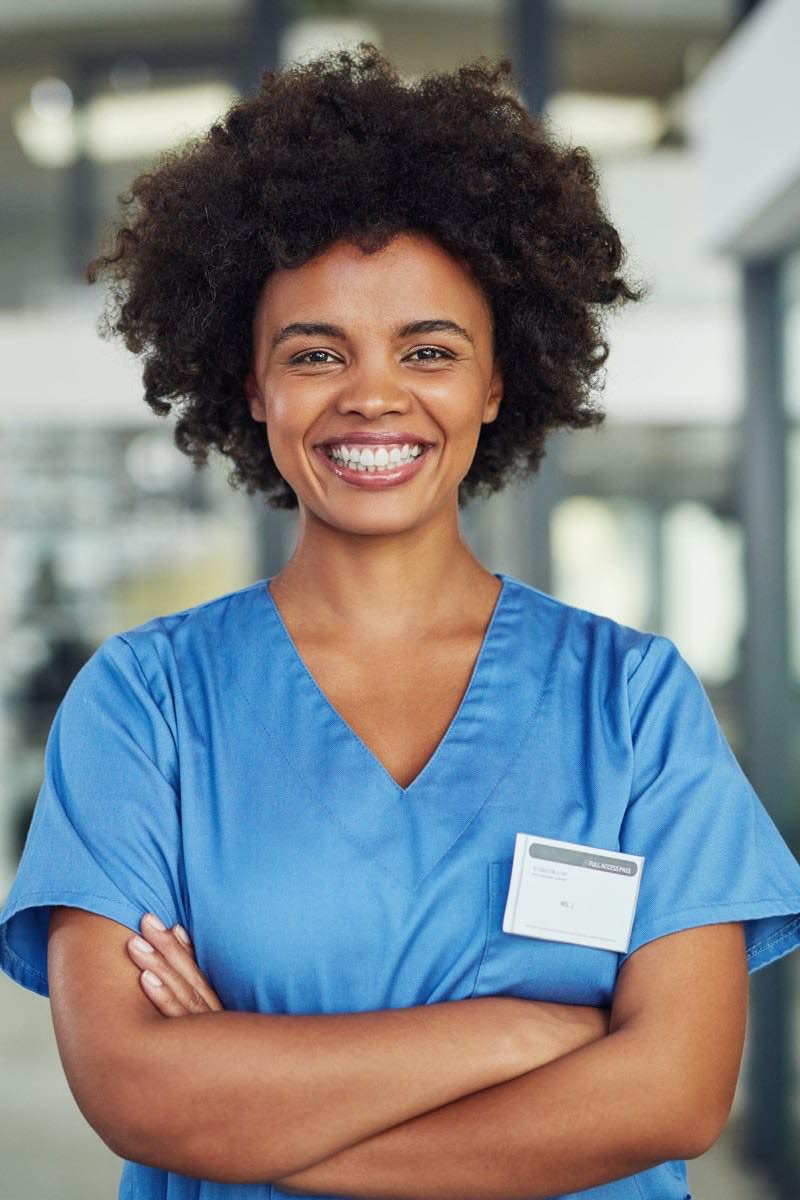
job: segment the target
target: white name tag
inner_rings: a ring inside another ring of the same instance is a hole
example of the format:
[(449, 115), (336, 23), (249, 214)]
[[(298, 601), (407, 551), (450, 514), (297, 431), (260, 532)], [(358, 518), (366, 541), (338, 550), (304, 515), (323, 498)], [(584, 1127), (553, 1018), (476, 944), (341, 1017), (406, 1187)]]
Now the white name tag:
[(522, 833), (517, 833), (509, 887), (502, 928), (507, 933), (624, 952), (628, 950), (645, 857)]

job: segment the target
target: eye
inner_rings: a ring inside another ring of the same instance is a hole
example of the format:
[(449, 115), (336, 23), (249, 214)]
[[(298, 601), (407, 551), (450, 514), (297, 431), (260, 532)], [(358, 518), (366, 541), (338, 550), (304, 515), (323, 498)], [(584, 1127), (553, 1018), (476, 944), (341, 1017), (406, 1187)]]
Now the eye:
[[(441, 354), (448, 358), (452, 358), (455, 356), (450, 352), (437, 347), (428, 346), (426, 347), (421, 347), (414, 351), (408, 356), (410, 357), (423, 351), (432, 351), (437, 354)], [(434, 359), (423, 359), (417, 361), (437, 361)]]
[(329, 357), (333, 357), (328, 351), (318, 350), (314, 350), (296, 356), (290, 359), (290, 364), (299, 364), (309, 359), (310, 355), (314, 354), (323, 355), (328, 355)]
[[(289, 360), (292, 365), (296, 364), (309, 363), (309, 365), (327, 365), (319, 357), (311, 362), (311, 355), (324, 355), (330, 358), (334, 357), (330, 352), (319, 349), (302, 353), (293, 357)], [(407, 356), (409, 358), (424, 351), (429, 351), (437, 355), (441, 355), (446, 358), (451, 359), (455, 357), (452, 353), (441, 348), (437, 347), (428, 346), (426, 347), (420, 347)], [(437, 361), (437, 359), (431, 358), (424, 358), (417, 361)]]

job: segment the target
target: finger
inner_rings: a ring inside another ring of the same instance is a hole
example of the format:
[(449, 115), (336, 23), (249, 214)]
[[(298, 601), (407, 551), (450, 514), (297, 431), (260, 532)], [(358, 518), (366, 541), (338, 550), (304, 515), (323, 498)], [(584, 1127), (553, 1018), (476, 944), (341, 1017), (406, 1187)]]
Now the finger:
[(222, 1004), (204, 973), (197, 967), (192, 944), (187, 932), (180, 924), (175, 924), (170, 932), (174, 936), (181, 947), (185, 949), (190, 958), (194, 968), (190, 976), (186, 976), (200, 992), (209, 1008), (213, 1011), (225, 1011)]
[(188, 973), (187, 964), (191, 964), (191, 971), (195, 976), (199, 974), (191, 959), (184, 953), (184, 962), (179, 968), (173, 965), (167, 954), (163, 954), (138, 936), (128, 939), (127, 948), (136, 965), (141, 969), (149, 968), (170, 991), (173, 997), (189, 1012), (196, 1013), (209, 1011), (211, 1007), (199, 989), (184, 973)]
[(164, 983), (149, 968), (140, 972), (140, 982), (147, 997), (164, 1016), (173, 1017), (188, 1015), (185, 1008)]
[[(142, 936), (160, 952), (169, 964), (185, 981), (189, 988), (197, 992), (205, 1003), (205, 1007), (213, 1011), (222, 1011), (223, 1007), (204, 975), (197, 965), (193, 954), (186, 948), (173, 931), (155, 928), (149, 918), (153, 914), (145, 914), (141, 921)], [(177, 993), (185, 1003), (189, 994), (185, 988)], [(199, 1011), (205, 1011), (202, 1005)]]
[(173, 927), (172, 932), (179, 942), (184, 946), (188, 953), (194, 957), (194, 952), (192, 944), (188, 934), (181, 924), (177, 924)]

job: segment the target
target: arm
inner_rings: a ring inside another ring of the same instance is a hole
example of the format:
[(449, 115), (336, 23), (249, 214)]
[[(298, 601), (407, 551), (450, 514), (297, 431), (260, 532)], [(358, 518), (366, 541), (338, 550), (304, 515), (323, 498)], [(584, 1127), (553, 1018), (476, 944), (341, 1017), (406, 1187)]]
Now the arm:
[(668, 1159), (694, 1157), (708, 1150), (724, 1128), (734, 1096), (746, 1027), (747, 971), (742, 924), (726, 923), (681, 931), (644, 944), (623, 964), (617, 980), (609, 1035), (516, 1079), (488, 1088), (370, 1138), (306, 1170), (274, 1181), (281, 1189), (299, 1194), (332, 1194), (376, 1200), (530, 1200), (579, 1191), (642, 1171)]
[[(154, 1010), (136, 981), (137, 969), (125, 953), (131, 930), (112, 920), (80, 909), (57, 907), (51, 916), (48, 952), (51, 1003), (58, 1046), (69, 1084), (83, 1114), (113, 1151), (126, 1158), (197, 1177), (228, 1182), (259, 1182), (301, 1169), (369, 1136), (475, 1091), (522, 1074), (552, 1056), (552, 1043), (579, 1045), (595, 1030), (602, 1011), (588, 1008), (566, 1022), (558, 1006), (505, 997), (487, 997), (400, 1009), (309, 1016), (216, 1011), (193, 1013), (191, 1020), (169, 1020)], [(159, 950), (146, 964), (169, 982), (169, 961), (192, 961), (169, 931), (156, 936), (148, 931), (148, 938)]]

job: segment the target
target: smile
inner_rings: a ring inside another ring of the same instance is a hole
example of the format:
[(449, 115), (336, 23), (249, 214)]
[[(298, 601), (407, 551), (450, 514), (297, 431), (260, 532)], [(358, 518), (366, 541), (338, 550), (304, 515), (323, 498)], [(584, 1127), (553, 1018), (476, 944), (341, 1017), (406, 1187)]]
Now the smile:
[[(401, 447), (386, 448), (388, 462), (379, 464), (369, 463), (369, 455), (365, 455), (362, 447), (361, 458), (367, 458), (366, 462), (346, 462), (342, 457), (332, 457), (328, 449), (318, 445), (314, 449), (330, 471), (344, 482), (356, 487), (371, 489), (381, 489), (398, 485), (410, 480), (420, 471), (428, 456), (430, 446), (416, 446), (403, 457)], [(395, 450), (399, 452), (394, 456), (400, 461), (391, 461)]]

